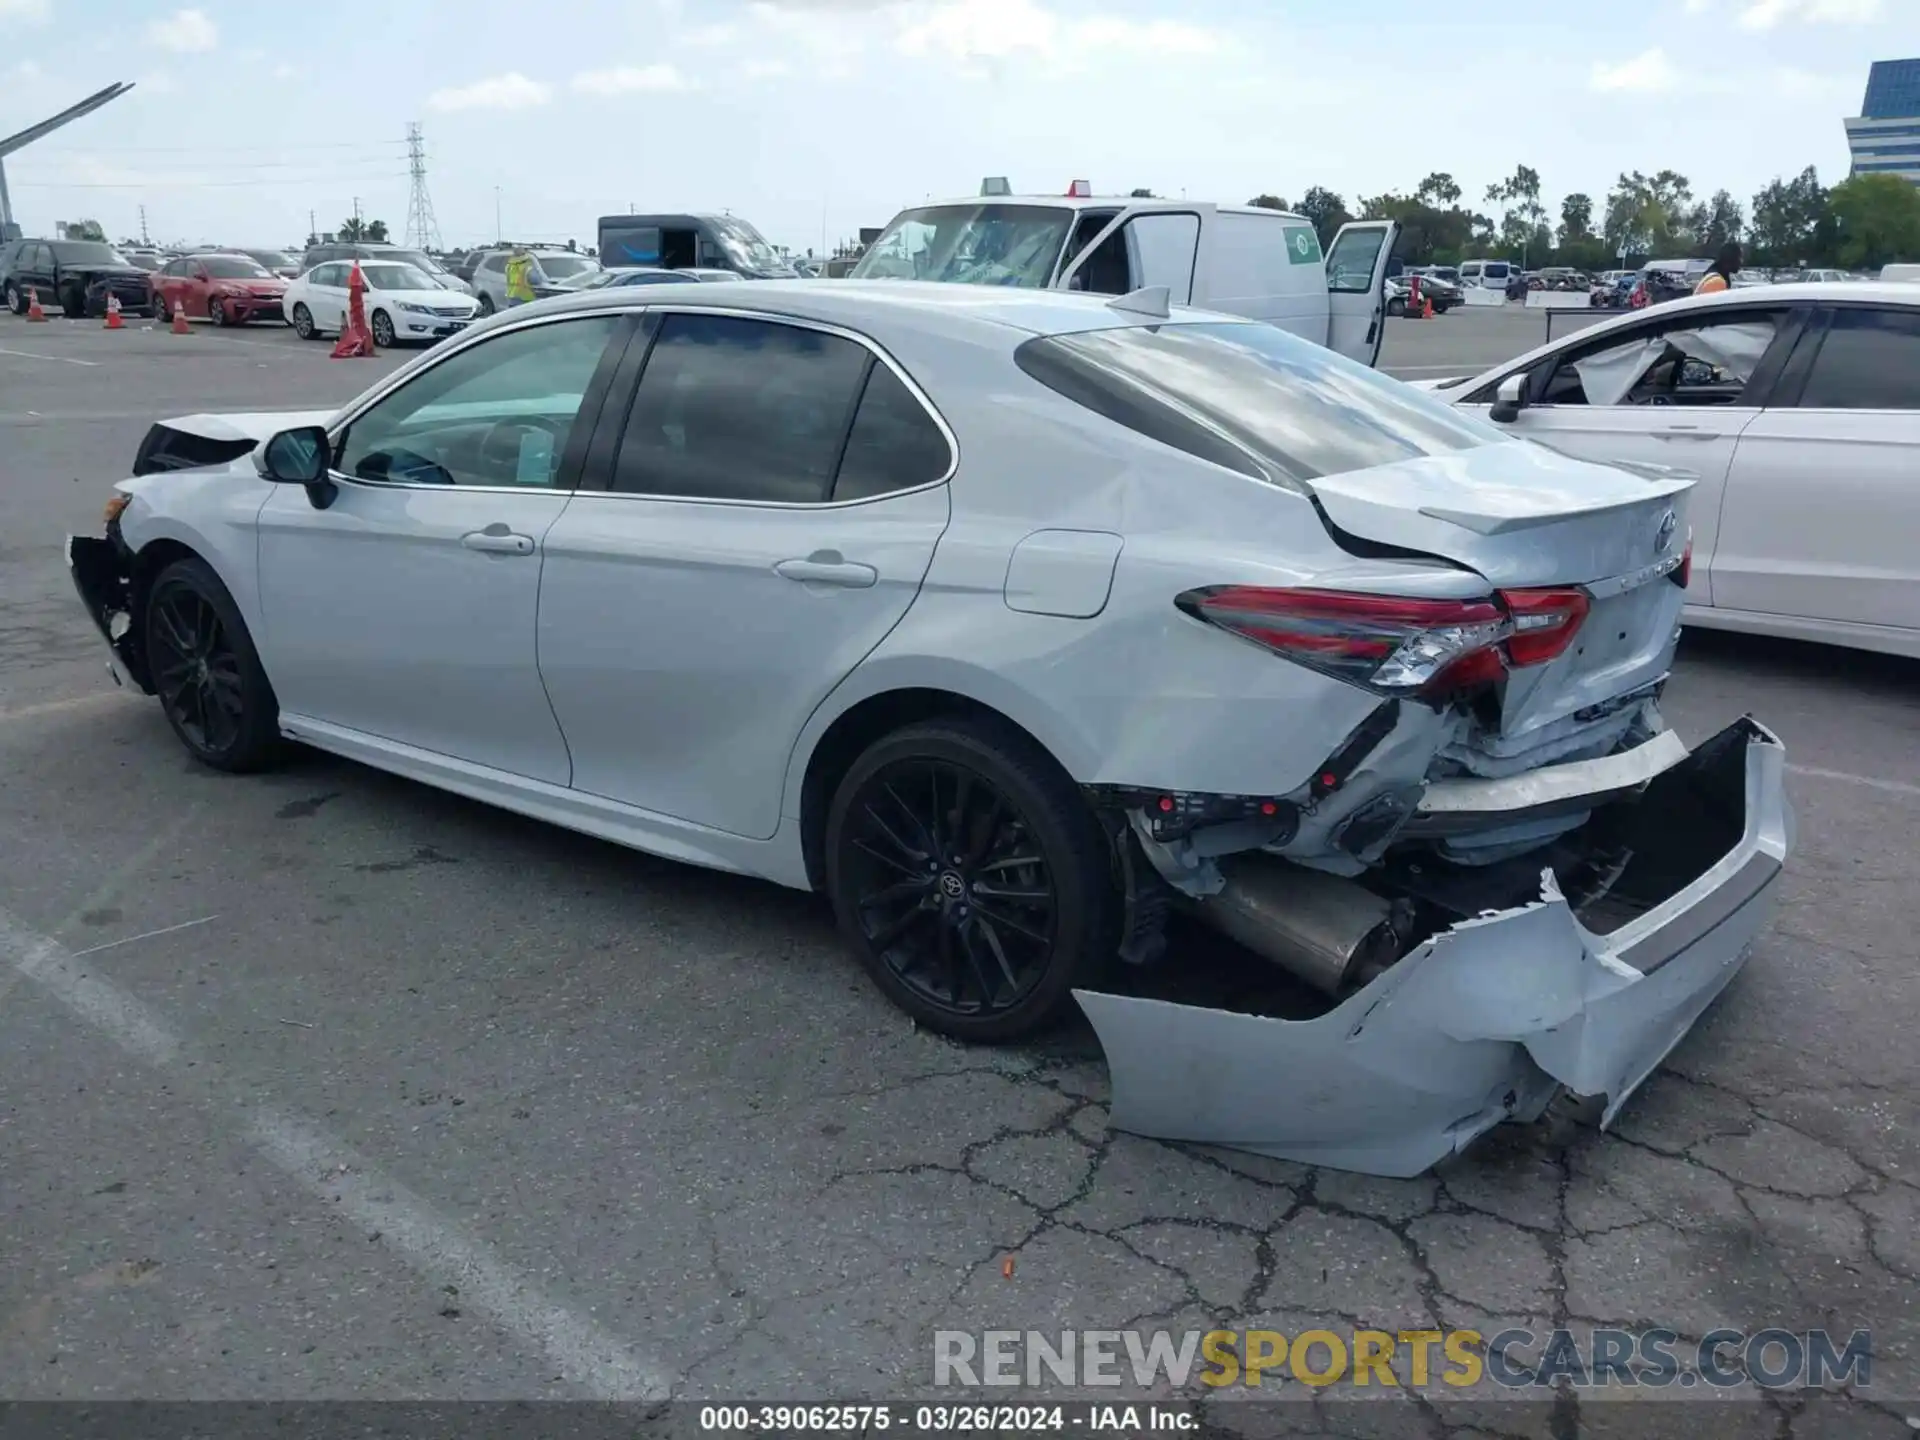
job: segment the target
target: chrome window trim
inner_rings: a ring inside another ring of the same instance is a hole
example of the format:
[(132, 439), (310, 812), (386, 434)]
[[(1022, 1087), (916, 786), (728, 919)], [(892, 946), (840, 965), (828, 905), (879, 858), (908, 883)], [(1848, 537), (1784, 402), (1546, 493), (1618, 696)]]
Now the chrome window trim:
[(783, 324), (833, 335), (860, 345), (892, 371), (935, 424), (948, 445), (949, 465), (937, 480), (857, 499), (810, 502), (767, 501), (574, 488), (519, 486), (438, 485), (415, 482), (370, 481), (328, 468), (335, 482), (385, 490), (415, 490), (443, 493), (557, 494), (581, 498), (600, 497), (634, 501), (662, 501), (749, 509), (810, 511), (842, 509), (871, 504), (944, 486), (956, 475), (960, 458), (958, 437), (921, 386), (875, 339), (832, 322), (767, 310), (753, 310), (742, 307), (672, 304), (592, 306), (553, 315), (529, 317), (475, 336), (472, 330), (450, 339), (459, 341), (428, 365), (396, 371), (328, 429), (330, 448), (337, 449), (341, 435), (370, 409), (410, 381), (485, 340), (537, 326), (573, 320), (639, 314), (715, 315)]

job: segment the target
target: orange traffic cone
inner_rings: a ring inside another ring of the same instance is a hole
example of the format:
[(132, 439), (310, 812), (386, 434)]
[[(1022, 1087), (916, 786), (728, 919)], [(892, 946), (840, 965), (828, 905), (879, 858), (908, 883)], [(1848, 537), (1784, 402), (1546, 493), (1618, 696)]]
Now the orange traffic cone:
[(1422, 317), (1424, 319), (1430, 319), (1434, 318), (1435, 313), (1431, 298), (1424, 299)]
[(105, 313), (104, 328), (111, 330), (124, 328), (124, 323), (122, 319), (120, 303), (117, 296), (109, 295)]
[(26, 317), (29, 322), (46, 323), (47, 318), (37, 293), (37, 289), (30, 287), (29, 292), (29, 305)]
[(171, 334), (191, 334), (191, 328), (185, 312), (183, 300), (176, 299), (171, 324)]

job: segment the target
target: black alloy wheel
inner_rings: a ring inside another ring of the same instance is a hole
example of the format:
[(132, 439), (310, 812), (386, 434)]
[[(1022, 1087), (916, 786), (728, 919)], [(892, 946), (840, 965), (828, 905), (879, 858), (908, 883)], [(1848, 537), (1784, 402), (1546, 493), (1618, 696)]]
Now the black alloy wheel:
[(1051, 759), (1007, 726), (960, 719), (909, 727), (877, 743), (854, 765), (836, 795), (828, 826), (828, 884), (843, 931), (880, 987), (902, 1008), (929, 1027), (963, 1040), (1010, 1040), (1045, 1027), (1067, 1005), (1071, 988), (1092, 978), (1117, 944), (1117, 899), (1106, 842), (1081, 794)]
[(264, 768), (278, 750), (278, 706), (238, 609), (212, 569), (196, 558), (172, 563), (154, 582), (145, 604), (145, 655), (148, 673), (174, 733), (197, 759), (217, 769), (240, 772)]

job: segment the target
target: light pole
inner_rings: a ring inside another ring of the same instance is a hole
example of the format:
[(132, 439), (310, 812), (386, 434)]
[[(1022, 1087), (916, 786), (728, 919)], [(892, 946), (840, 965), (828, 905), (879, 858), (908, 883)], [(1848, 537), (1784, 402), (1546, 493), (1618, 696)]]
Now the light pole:
[(497, 184), (494, 188), (496, 199), (496, 245), (503, 243), (503, 232), (501, 222), (501, 187)]

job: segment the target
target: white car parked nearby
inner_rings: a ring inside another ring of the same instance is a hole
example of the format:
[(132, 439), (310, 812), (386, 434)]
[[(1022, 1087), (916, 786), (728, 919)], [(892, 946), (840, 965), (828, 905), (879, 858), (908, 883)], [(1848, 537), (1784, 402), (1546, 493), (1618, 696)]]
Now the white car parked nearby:
[(1681, 299), (1581, 330), (1478, 376), (1420, 383), (1522, 435), (1583, 459), (1665, 466), (1695, 482), (1693, 553), (1684, 619), (1701, 626), (1793, 637), (1920, 657), (1920, 369), (1920, 287), (1884, 282), (1797, 282)]
[[(367, 288), (365, 303), (369, 327), (377, 346), (388, 347), (399, 341), (431, 341), (453, 335), (468, 325), (479, 314), (480, 304), (470, 296), (446, 288), (415, 267), (395, 262), (361, 261), (360, 266)], [(283, 302), (284, 312), (296, 332), (305, 340), (339, 332), (345, 321), (353, 261), (329, 261), (288, 283)]]
[[(923, 1024), (970, 1041), (1021, 1037), (1077, 1004), (1092, 1019), (1113, 1072), (1111, 1119), (1121, 1128), (1390, 1174), (1416, 1174), (1504, 1120), (1534, 1120), (1562, 1088), (1606, 1098), (1609, 1122), (1741, 967), (1793, 840), (1780, 743), (1749, 718), (1688, 751), (1659, 714), (1683, 597), (1690, 484), (1563, 457), (1270, 324), (1168, 306), (1163, 289), (1115, 298), (910, 282), (780, 280), (603, 289), (514, 309), (417, 358), (335, 412), (183, 417), (154, 426), (99, 535), (69, 539), (72, 577), (119, 670), (152, 695), (191, 756), (229, 772), (270, 765), (284, 737), (623, 845), (827, 895), (849, 947), (884, 993)], [(1323, 994), (1291, 1019), (1200, 995), (1175, 964), (1144, 999), (1125, 974), (1160, 957), (1169, 909), (1182, 906)]]

